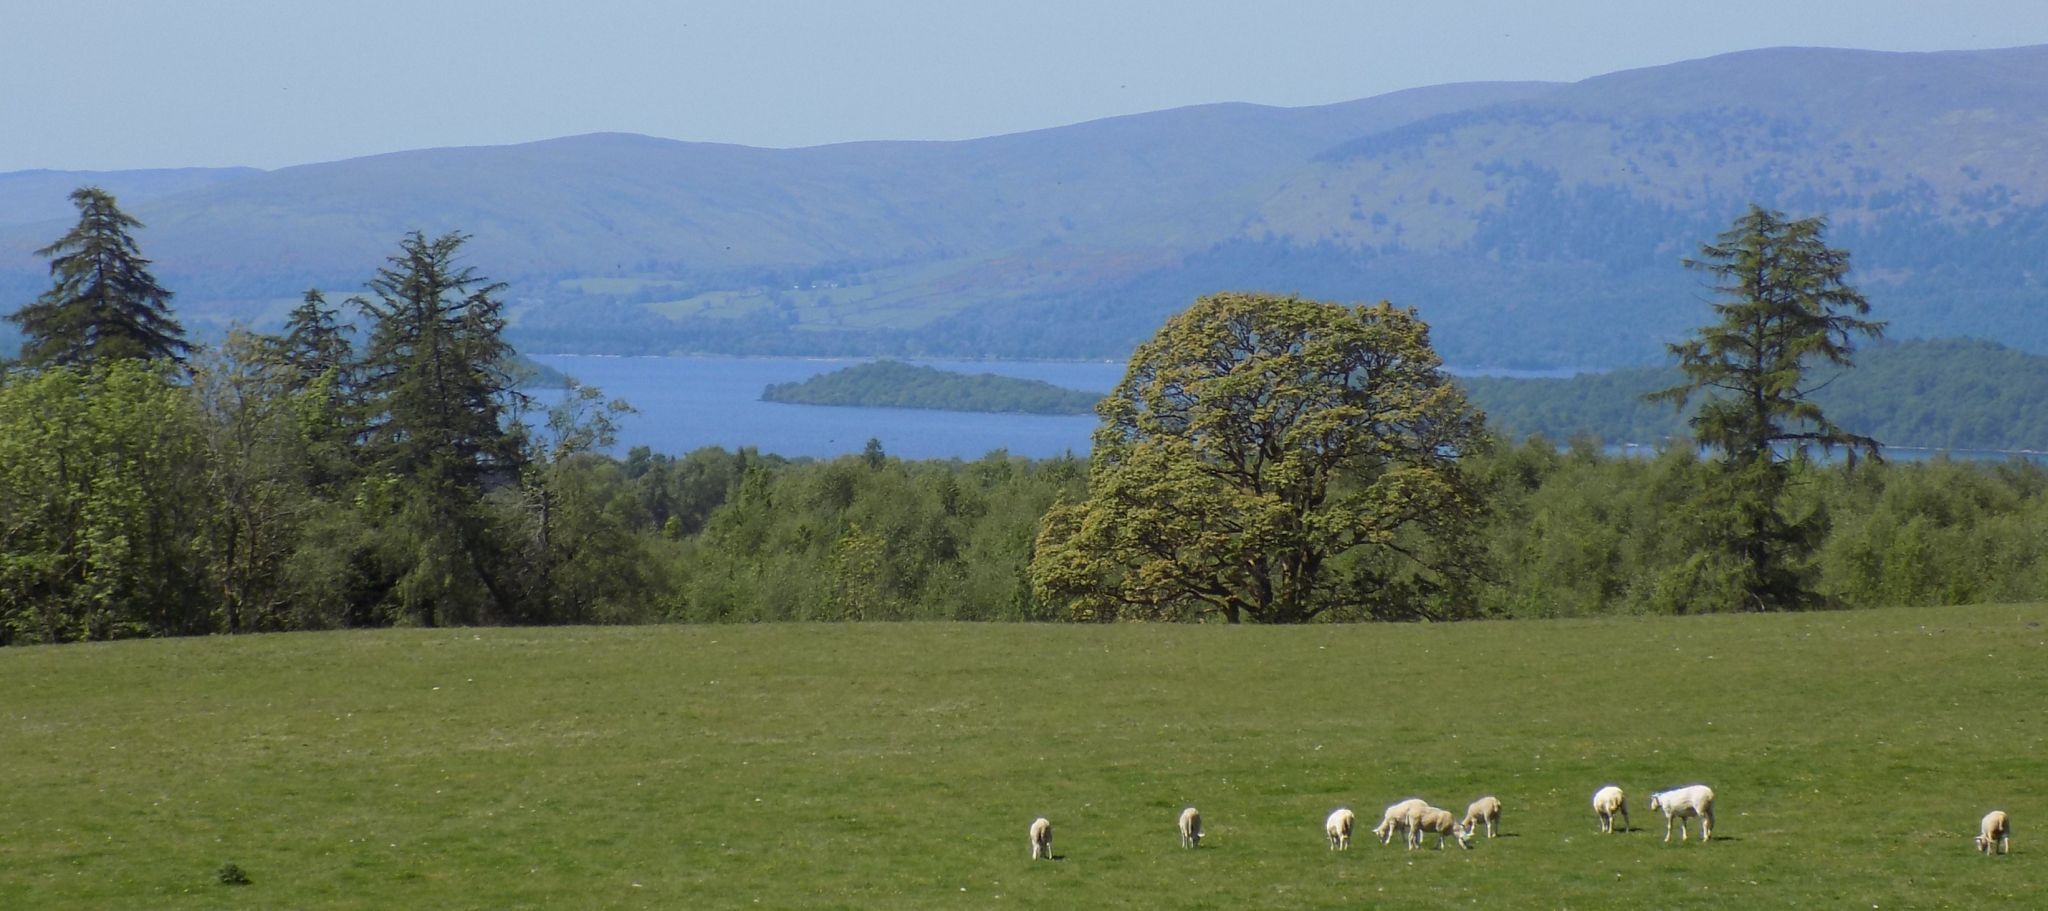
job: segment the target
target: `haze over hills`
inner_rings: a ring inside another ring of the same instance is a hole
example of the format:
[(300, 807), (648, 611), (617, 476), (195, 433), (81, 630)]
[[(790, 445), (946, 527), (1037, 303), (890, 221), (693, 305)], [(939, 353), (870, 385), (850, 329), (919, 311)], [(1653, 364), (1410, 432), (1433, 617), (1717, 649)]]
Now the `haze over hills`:
[[(2048, 61), (2048, 47), (1933, 54), (1778, 48), (1612, 74), (1580, 82), (1447, 85), (1309, 109), (1214, 104), (962, 142), (873, 142), (778, 150), (602, 134), (505, 147), (425, 150), (261, 172), (208, 172), (185, 187), (131, 182), (134, 172), (93, 175), (149, 226), (140, 238), (194, 329), (277, 317), (308, 284), (342, 297), (358, 289), (406, 230), (471, 232), (470, 263), (511, 287), (521, 345), (529, 350), (640, 353), (691, 351), (1118, 358), (1199, 293), (1250, 288), (1418, 306), (1449, 361), (1468, 365), (1605, 366), (1660, 361), (1664, 342), (1705, 319), (1708, 291), (1678, 264), (1751, 203), (1832, 219), (1831, 243), (1852, 250), (1859, 284), (1897, 336), (1984, 335), (2030, 351), (2048, 351), (2048, 332), (2031, 319), (2048, 291), (2039, 256), (2048, 246)], [(23, 172), (0, 176), (0, 301), (39, 291), (44, 265), (28, 254), (63, 230), (65, 185), (38, 199)]]

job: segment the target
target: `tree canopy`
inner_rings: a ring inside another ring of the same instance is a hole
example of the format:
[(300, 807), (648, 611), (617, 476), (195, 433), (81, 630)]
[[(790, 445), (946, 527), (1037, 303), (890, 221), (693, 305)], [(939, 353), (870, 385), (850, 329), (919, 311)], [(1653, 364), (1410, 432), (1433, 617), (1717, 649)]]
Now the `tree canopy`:
[(125, 359), (181, 361), (190, 351), (182, 326), (171, 317), (167, 303), (173, 294), (155, 280), (130, 231), (142, 224), (119, 209), (110, 193), (88, 185), (69, 195), (81, 214), (77, 225), (56, 241), (35, 253), (49, 258), (53, 287), (7, 318), (23, 331), (22, 361), (31, 367), (96, 364)]
[(1292, 623), (1319, 619), (1442, 617), (1463, 612), (1457, 590), (1472, 579), (1470, 535), (1481, 504), (1461, 460), (1483, 444), (1482, 419), (1442, 370), (1422, 319), (1390, 304), (1352, 306), (1261, 294), (1227, 293), (1200, 299), (1136, 351), (1123, 381), (1099, 404), (1087, 501), (1055, 507), (1043, 520), (1031, 573), (1040, 596), (1084, 619), (1193, 619), (1212, 614), (1230, 622)]

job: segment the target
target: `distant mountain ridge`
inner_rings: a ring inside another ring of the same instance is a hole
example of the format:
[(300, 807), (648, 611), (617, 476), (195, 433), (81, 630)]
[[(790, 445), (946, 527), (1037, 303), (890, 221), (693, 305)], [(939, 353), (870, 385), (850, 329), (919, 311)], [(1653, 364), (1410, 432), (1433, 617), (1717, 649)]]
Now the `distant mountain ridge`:
[[(782, 151), (604, 133), (514, 146), (424, 150), (261, 172), (220, 172), (178, 187), (161, 181), (122, 202), (149, 226), (140, 237), (194, 328), (276, 319), (308, 284), (342, 297), (358, 289), (406, 230), (471, 232), (470, 263), (512, 286), (516, 331), (527, 350), (1118, 358), (1196, 295), (1236, 287), (1418, 306), (1449, 361), (1465, 365), (1608, 366), (1659, 361), (1663, 344), (1704, 319), (1709, 292), (1677, 264), (1754, 201), (1798, 215), (1826, 214), (1857, 267), (1855, 278), (1899, 337), (1973, 334), (2048, 352), (2037, 314), (2048, 291), (2048, 91), (2048, 47), (1915, 54), (1775, 48), (1611, 74), (1570, 84), (1498, 83), (1437, 86), (1314, 108), (1206, 105), (960, 142), (863, 142)], [(0, 306), (38, 291), (43, 267), (30, 254), (62, 226), (8, 217), (28, 210), (25, 172), (0, 175)]]

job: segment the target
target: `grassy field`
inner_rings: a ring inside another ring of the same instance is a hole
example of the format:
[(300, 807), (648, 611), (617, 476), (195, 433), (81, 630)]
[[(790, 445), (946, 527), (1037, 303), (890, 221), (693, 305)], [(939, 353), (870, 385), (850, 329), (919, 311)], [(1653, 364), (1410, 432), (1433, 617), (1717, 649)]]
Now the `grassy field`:
[[(1168, 626), (883, 625), (436, 630), (288, 635), (0, 650), (0, 908), (1428, 908), (1874, 908), (2024, 905), (2048, 878), (2030, 835), (2048, 821), (2048, 605), (1800, 615), (1277, 629)], [(1369, 828), (1383, 805), (1417, 793), (1454, 811), (1485, 792), (1505, 801), (1504, 838), (1412, 853), (1365, 838), (1346, 854), (1326, 851), (1320, 822), (1333, 806), (1351, 805)], [(1650, 789), (1700, 781), (1719, 791), (1717, 839), (1669, 846), (1645, 805)], [(1607, 781), (1627, 788), (1636, 831), (1596, 835), (1588, 796)], [(1977, 817), (1996, 805), (2015, 818), (2014, 854), (1987, 860), (1970, 848)], [(1041, 813), (1055, 822), (1055, 864), (1028, 861), (1025, 827)], [(1190, 802), (1203, 810), (1209, 835), (1198, 851), (1179, 849), (1173, 819)], [(222, 886), (215, 872), (233, 862), (254, 882)]]

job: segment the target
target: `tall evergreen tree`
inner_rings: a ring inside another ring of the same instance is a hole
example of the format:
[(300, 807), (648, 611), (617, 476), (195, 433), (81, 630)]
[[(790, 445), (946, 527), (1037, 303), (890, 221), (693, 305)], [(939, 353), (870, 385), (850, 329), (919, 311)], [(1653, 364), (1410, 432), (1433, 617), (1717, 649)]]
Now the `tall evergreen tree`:
[(1706, 395), (1690, 423), (1700, 441), (1718, 451), (1722, 477), (1704, 490), (1694, 505), (1708, 534), (1706, 545), (1674, 583), (1695, 592), (1702, 607), (1765, 610), (1797, 609), (1818, 603), (1810, 557), (1825, 531), (1825, 513), (1789, 516), (1782, 506), (1792, 472), (1786, 460), (1804, 460), (1810, 446), (1878, 455), (1878, 442), (1835, 425), (1811, 398), (1819, 383), (1808, 372), (1819, 365), (1850, 366), (1856, 337), (1881, 337), (1884, 323), (1862, 318), (1870, 311), (1866, 299), (1847, 283), (1849, 253), (1824, 244), (1825, 220), (1819, 216), (1789, 222), (1784, 215), (1754, 206), (1686, 266), (1710, 274), (1724, 299), (1713, 304), (1720, 321), (1698, 329), (1693, 337), (1669, 346), (1687, 380), (1650, 396), (1682, 406), (1695, 395)]
[(22, 361), (29, 366), (90, 365), (125, 359), (168, 359), (181, 362), (191, 349), (179, 324), (170, 315), (168, 302), (172, 295), (150, 273), (130, 230), (143, 225), (119, 209), (112, 195), (99, 188), (87, 186), (73, 192), (70, 198), (80, 211), (80, 220), (67, 234), (35, 253), (49, 258), (54, 287), (7, 318), (23, 332)]
[(426, 625), (484, 622), (517, 622), (526, 619), (504, 543), (484, 502), (486, 493), (516, 485), (523, 462), (523, 434), (509, 413), (522, 396), (501, 367), (511, 356), (499, 294), (504, 286), (486, 281), (456, 259), (466, 236), (455, 232), (431, 240), (413, 231), (369, 286), (375, 300), (357, 299), (374, 324), (364, 361), (369, 468), (393, 524), (394, 598), (402, 619)]
[(293, 391), (303, 391), (311, 387), (323, 376), (345, 372), (352, 366), (352, 348), (345, 327), (337, 321), (338, 309), (327, 307), (325, 296), (318, 288), (305, 291), (300, 305), (287, 316), (284, 335), (274, 340), (272, 358), (285, 370), (287, 387)]
[(362, 435), (364, 414), (358, 372), (348, 327), (337, 322), (338, 310), (327, 307), (324, 295), (317, 289), (308, 289), (301, 303), (287, 317), (284, 336), (267, 337), (263, 357), (281, 393), (294, 404), (300, 436), (305, 445), (307, 480), (322, 491), (354, 473), (355, 449)]

